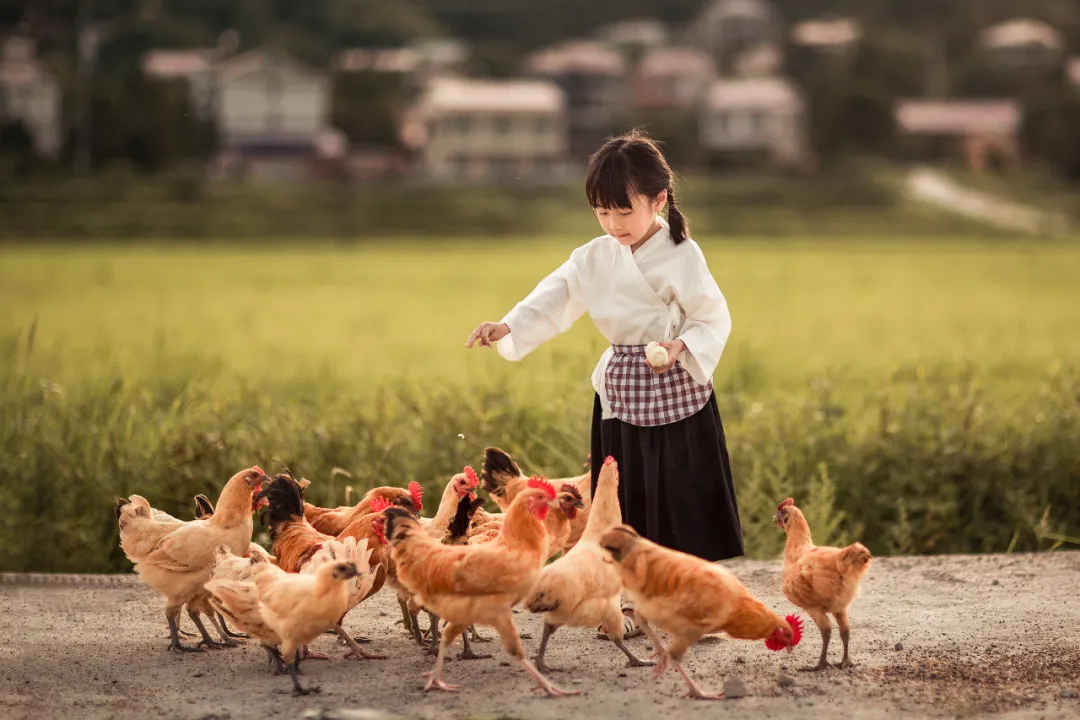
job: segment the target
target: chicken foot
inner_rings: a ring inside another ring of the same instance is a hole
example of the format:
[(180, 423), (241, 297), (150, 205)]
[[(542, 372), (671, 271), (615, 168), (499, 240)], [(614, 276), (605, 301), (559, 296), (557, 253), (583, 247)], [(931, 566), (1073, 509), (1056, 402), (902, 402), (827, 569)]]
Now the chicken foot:
[(224, 618), (214, 612), (208, 616), (216, 631), (222, 639), (221, 643), (223, 647), (238, 647), (240, 643), (232, 639), (230, 634), (223, 626)]
[[(464, 631), (465, 627), (450, 624), (442, 634), (439, 645), (438, 654), (434, 669), (429, 673), (424, 673), (423, 676), (429, 678), (424, 688), (425, 692), (435, 689), (450, 692), (458, 692), (462, 686), (447, 683), (441, 679), (447, 647), (455, 640), (457, 635)], [(433, 632), (437, 632), (437, 627), (433, 625)]]
[(313, 687), (305, 688), (300, 685), (298, 677), (299, 666), (301, 658), (299, 648), (292, 652), (294, 660), (286, 666), (290, 674), (294, 688), (293, 695), (307, 695), (313, 693), (318, 693), (322, 690), (317, 687)]
[(659, 661), (653, 674), (653, 680), (658, 679), (669, 665), (678, 672), (688, 686), (688, 692), (682, 697), (686, 698), (708, 700), (720, 700), (725, 698), (724, 693), (708, 693), (702, 690), (693, 680), (682, 664), (682, 660), (686, 652), (699, 638), (695, 638), (689, 642), (681, 638), (675, 638), (667, 648), (663, 646), (659, 637), (644, 618), (638, 615), (637, 620), (640, 626), (646, 633), (657, 649), (659, 657)]
[(605, 624), (606, 628), (612, 628), (609, 632), (609, 637), (613, 644), (628, 658), (627, 667), (645, 667), (657, 664), (653, 661), (639, 659), (625, 644), (625, 636), (624, 611), (615, 609)]
[(182, 607), (166, 608), (166, 615), (170, 632), (171, 642), (167, 649), (176, 652), (203, 652), (202, 648), (198, 646), (191, 647), (183, 645), (180, 641), (178, 633), (178, 618)]
[(430, 626), (430, 641), (427, 647), (426, 653), (430, 655), (436, 655), (441, 651), (439, 650), (441, 637), (444, 633), (440, 632), (439, 627), (440, 618), (431, 611), (425, 609), (425, 612), (428, 614)]
[(275, 649), (267, 646), (263, 646), (268, 656), (268, 668), (272, 669), (274, 677), (280, 675), (287, 671), (285, 663), (279, 652)]
[(475, 625), (470, 625), (467, 632), (467, 635), (471, 636), (472, 642), (483, 643), (491, 642), (491, 640), (480, 635)]
[(827, 662), (827, 653), (832, 631), (831, 624), (827, 615), (823, 612), (819, 610), (806, 610), (817, 626), (822, 637), (822, 648), (820, 657), (817, 665), (798, 669), (803, 672), (816, 672), (824, 670), (832, 666)]
[(550, 637), (557, 631), (560, 626), (545, 623), (539, 649), (533, 661), (537, 670), (542, 673), (548, 674), (558, 672), (566, 672), (561, 668), (553, 668), (545, 664), (544, 659)]
[(340, 623), (334, 628), (338, 636), (350, 647), (350, 651), (344, 655), (344, 659), (388, 659), (387, 655), (375, 653), (370, 653), (362, 649), (352, 637), (348, 634)]
[(472, 651), (470, 644), (469, 632), (467, 631), (461, 634), (464, 647), (463, 651), (457, 655), (457, 660), (472, 660), (489, 659), (493, 657), (491, 654), (479, 654)]
[(506, 649), (548, 695), (554, 697), (580, 695), (582, 691), (570, 691), (559, 688), (550, 683), (532, 663), (526, 658), (517, 627), (514, 622), (512, 614), (507, 613), (492, 623), (499, 635)]
[[(209, 634), (206, 628), (199, 617), (199, 613), (189, 608), (188, 615), (198, 630), (201, 634), (203, 639), (196, 646), (204, 646), (210, 649), (223, 649), (230, 646), (225, 644), (216, 642)], [(231, 643), (231, 647), (236, 647), (237, 643)]]
[(222, 632), (223, 636), (228, 638), (245, 640), (251, 638), (247, 634), (240, 632), (233, 632), (226, 623), (225, 618), (222, 614), (216, 613), (218, 623), (216, 623), (218, 629)]

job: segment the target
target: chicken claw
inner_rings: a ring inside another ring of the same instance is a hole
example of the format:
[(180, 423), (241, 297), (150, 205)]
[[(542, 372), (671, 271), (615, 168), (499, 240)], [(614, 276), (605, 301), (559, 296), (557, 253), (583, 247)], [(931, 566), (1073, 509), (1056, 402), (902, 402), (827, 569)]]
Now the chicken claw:
[(467, 632), (462, 634), (462, 637), (464, 648), (462, 652), (456, 656), (458, 660), (474, 660), (489, 659), (493, 657), (491, 654), (478, 654), (472, 651), (470, 646), (469, 633)]
[(329, 656), (325, 654), (311, 651), (305, 645), (302, 651), (302, 658), (305, 660), (329, 660)]
[(682, 697), (691, 699), (714, 700), (722, 700), (725, 696), (723, 692), (715, 694), (704, 692), (695, 684), (680, 662), (675, 662), (673, 666), (680, 674), (688, 685), (689, 691)]
[(183, 645), (180, 641), (178, 633), (178, 629), (177, 618), (179, 614), (179, 608), (176, 611), (171, 613), (167, 610), (166, 614), (171, 636), (171, 642), (167, 649), (168, 650), (181, 653), (190, 652), (203, 652), (203, 648), (196, 646), (192, 647)]
[(436, 676), (435, 671), (431, 672), (423, 673), (423, 677), (428, 677), (429, 679), (424, 688), (425, 691), (429, 691), (433, 689), (437, 689), (449, 692), (460, 692), (461, 686), (447, 683)]
[(370, 653), (360, 648), (356, 641), (345, 631), (343, 627), (339, 624), (336, 629), (338, 636), (350, 647), (350, 651), (343, 656), (344, 659), (388, 659), (387, 655), (375, 653)]

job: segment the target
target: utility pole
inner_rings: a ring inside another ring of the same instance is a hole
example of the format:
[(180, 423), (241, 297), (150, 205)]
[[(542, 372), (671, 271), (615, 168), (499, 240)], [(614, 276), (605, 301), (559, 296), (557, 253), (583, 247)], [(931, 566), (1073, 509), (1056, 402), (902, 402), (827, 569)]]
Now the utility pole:
[(89, 174), (91, 168), (92, 118), (92, 81), (94, 57), (96, 53), (96, 38), (92, 38), (93, 32), (91, 26), (93, 19), (93, 0), (79, 0), (77, 11), (76, 34), (77, 53), (78, 103), (76, 122), (75, 170), (79, 174), (84, 175)]

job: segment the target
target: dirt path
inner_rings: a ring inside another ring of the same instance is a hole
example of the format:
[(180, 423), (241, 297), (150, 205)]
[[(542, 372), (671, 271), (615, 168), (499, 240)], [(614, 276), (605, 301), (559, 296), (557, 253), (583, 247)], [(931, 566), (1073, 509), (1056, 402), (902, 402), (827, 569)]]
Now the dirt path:
[[(345, 662), (332, 638), (321, 639), (315, 648), (332, 654), (331, 662), (308, 662), (304, 681), (321, 687), (322, 694), (293, 698), (288, 679), (269, 675), (262, 650), (251, 647), (178, 657), (165, 652), (167, 632), (160, 599), (127, 577), (47, 577), (28, 585), (26, 576), (0, 579), (0, 718), (183, 718), (202, 719), (332, 717), (374, 720), (381, 715), (341, 713), (342, 709), (378, 709), (394, 715), (425, 718), (514, 718), (534, 720), (590, 716), (647, 720), (658, 715), (669, 720), (694, 717), (867, 718), (1001, 714), (1016, 718), (1077, 718), (1080, 709), (1080, 552), (1039, 555), (877, 559), (853, 608), (852, 649), (858, 668), (808, 675), (794, 670), (817, 659), (820, 639), (813, 626), (793, 656), (770, 653), (763, 644), (727, 640), (701, 643), (690, 651), (687, 665), (704, 686), (718, 689), (734, 674), (747, 685), (747, 697), (708, 705), (678, 698), (684, 689), (673, 671), (654, 684), (643, 669), (625, 669), (621, 654), (586, 630), (563, 630), (553, 639), (548, 662), (574, 672), (554, 675), (555, 682), (586, 691), (585, 696), (552, 700), (537, 696), (528, 677), (493, 643), (476, 648), (496, 655), (492, 660), (448, 663), (446, 680), (466, 685), (461, 695), (423, 694), (421, 675), (432, 663), (402, 636), (395, 604), (385, 593), (354, 611), (345, 625), (376, 640), (370, 646), (393, 655), (386, 661)], [(779, 563), (741, 561), (728, 564), (764, 601), (785, 613), (792, 609), (779, 592)], [(526, 651), (534, 653), (541, 626), (533, 615), (517, 615), (521, 630), (534, 633)], [(786, 672), (795, 683), (781, 688), (777, 677)], [(647, 641), (636, 638), (630, 646), (643, 654)]]

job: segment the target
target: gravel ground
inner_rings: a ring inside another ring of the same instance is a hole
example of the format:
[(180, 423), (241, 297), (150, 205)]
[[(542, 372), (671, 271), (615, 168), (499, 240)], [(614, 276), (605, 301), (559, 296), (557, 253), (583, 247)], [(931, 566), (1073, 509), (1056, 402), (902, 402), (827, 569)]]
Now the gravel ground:
[[(821, 639), (812, 625), (794, 654), (769, 653), (760, 642), (708, 639), (689, 651), (687, 666), (706, 689), (745, 684), (745, 697), (710, 704), (679, 699), (684, 687), (673, 670), (654, 684), (645, 669), (626, 669), (621, 653), (586, 630), (564, 629), (553, 638), (548, 663), (571, 671), (552, 675), (555, 682), (587, 693), (579, 697), (548, 699), (535, 692), (532, 683), (495, 642), (475, 647), (496, 656), (490, 660), (448, 662), (445, 679), (466, 686), (460, 695), (422, 693), (422, 675), (432, 664), (403, 634), (395, 601), (385, 593), (354, 610), (345, 625), (375, 640), (369, 647), (392, 655), (387, 661), (345, 661), (334, 637), (321, 638), (314, 648), (332, 655), (329, 662), (308, 661), (302, 681), (321, 688), (320, 694), (293, 698), (289, 679), (269, 674), (262, 650), (252, 646), (179, 657), (168, 652), (162, 600), (129, 576), (0, 576), (0, 718), (184, 718), (211, 720), (265, 717), (373, 720), (385, 714), (418, 718), (511, 718), (541, 720), (590, 715), (645, 720), (658, 715), (669, 720), (696, 717), (798, 717), (821, 718), (947, 717), (1080, 718), (1080, 552), (1035, 555), (877, 558), (852, 609), (852, 670), (805, 674), (795, 668), (815, 662)], [(780, 563), (737, 561), (726, 564), (763, 600), (784, 614), (793, 610), (779, 591)], [(534, 653), (541, 627), (536, 616), (517, 614), (520, 630), (534, 634), (525, 644)], [(647, 640), (640, 638), (629, 642), (638, 654), (646, 652)], [(841, 646), (835, 633), (832, 660), (838, 660)]]

